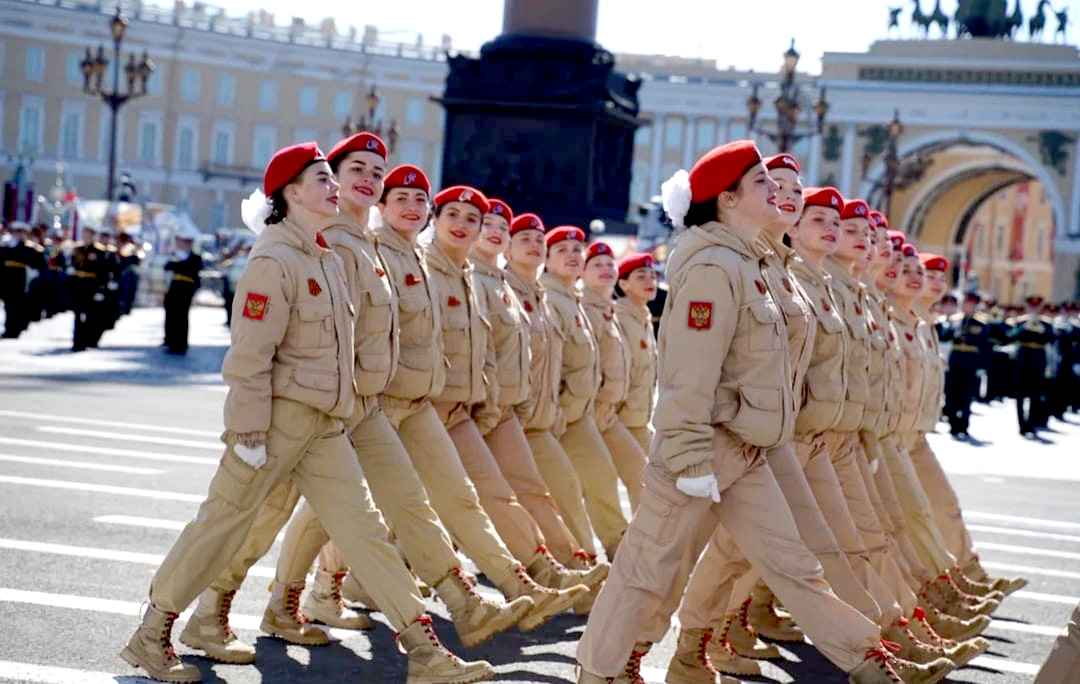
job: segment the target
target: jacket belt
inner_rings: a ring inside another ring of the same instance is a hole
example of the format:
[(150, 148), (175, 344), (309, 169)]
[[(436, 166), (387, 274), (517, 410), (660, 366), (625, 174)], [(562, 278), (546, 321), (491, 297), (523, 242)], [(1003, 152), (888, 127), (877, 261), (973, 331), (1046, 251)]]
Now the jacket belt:
[(965, 344), (954, 344), (952, 348), (954, 352), (958, 351), (965, 352), (978, 352), (979, 348), (973, 345)]
[(178, 281), (191, 283), (195, 282), (194, 278), (184, 275), (173, 273), (173, 280)]
[(29, 266), (24, 263), (11, 260), (7, 260), (3, 263), (5, 267), (18, 268), (26, 268)]
[(98, 277), (96, 273), (89, 272), (80, 270), (76, 270), (71, 274), (80, 278), (96, 278)]
[(1024, 347), (1036, 349), (1042, 349), (1046, 346), (1042, 343), (1028, 342), (1020, 342), (1020, 345)]

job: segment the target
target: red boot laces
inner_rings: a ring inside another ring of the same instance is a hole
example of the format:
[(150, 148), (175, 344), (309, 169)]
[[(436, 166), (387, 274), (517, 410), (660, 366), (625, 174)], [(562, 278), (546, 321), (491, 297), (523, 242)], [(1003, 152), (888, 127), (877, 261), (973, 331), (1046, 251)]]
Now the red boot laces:
[(285, 600), (284, 600), (286, 611), (298, 624), (306, 624), (307, 619), (300, 610), (299, 600), (303, 590), (303, 586), (287, 586), (285, 593)]
[(231, 606), (236, 590), (231, 590), (222, 594), (218, 614), (219, 623), (223, 629), (224, 633), (230, 637), (236, 637), (229, 623), (229, 615), (231, 611)]
[(699, 644), (697, 653), (699, 660), (708, 672), (715, 675), (717, 671), (712, 663), (707, 651), (708, 645), (711, 641), (713, 636), (713, 632), (712, 628), (706, 628), (703, 632)]

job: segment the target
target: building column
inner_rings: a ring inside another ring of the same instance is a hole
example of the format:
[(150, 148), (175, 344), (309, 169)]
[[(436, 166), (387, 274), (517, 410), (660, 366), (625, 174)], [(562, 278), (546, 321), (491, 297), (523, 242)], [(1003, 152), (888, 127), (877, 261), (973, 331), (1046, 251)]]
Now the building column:
[(841, 168), (840, 189), (846, 198), (853, 195), (853, 181), (855, 149), (857, 128), (855, 123), (849, 123), (845, 128), (844, 135)]
[(697, 119), (692, 119), (688, 114), (684, 120), (684, 139), (682, 165), (683, 169), (689, 170), (695, 161), (693, 156), (694, 146), (694, 139)]
[(652, 128), (649, 183), (649, 195), (658, 194), (661, 183), (665, 180), (660, 178), (663, 151), (664, 119), (665, 115), (657, 112), (654, 116)]
[(810, 140), (810, 147), (808, 157), (805, 161), (806, 165), (806, 169), (804, 174), (804, 183), (808, 186), (817, 186), (819, 183), (819, 175), (821, 151), (821, 135), (813, 135)]
[(1058, 229), (1055, 235), (1064, 237), (1073, 236), (1074, 239), (1080, 240), (1080, 130), (1072, 132), (1076, 139), (1072, 156), (1074, 162), (1073, 181), (1069, 199), (1068, 217), (1062, 217), (1068, 222), (1066, 226), (1054, 226)]

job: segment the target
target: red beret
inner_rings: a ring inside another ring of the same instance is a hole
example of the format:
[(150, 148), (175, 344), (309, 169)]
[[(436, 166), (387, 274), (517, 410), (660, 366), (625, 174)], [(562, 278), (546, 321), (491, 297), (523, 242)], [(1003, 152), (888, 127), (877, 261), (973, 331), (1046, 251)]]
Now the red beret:
[(875, 222), (877, 226), (881, 227), (888, 228), (888, 220), (886, 216), (881, 211), (877, 210), (871, 210), (870, 215), (871, 219)]
[(470, 204), (479, 209), (482, 214), (487, 212), (490, 208), (490, 204), (487, 199), (481, 191), (469, 186), (459, 185), (457, 186), (452, 186), (441, 191), (434, 197), (434, 204), (437, 209), (450, 202), (460, 202)]
[(902, 253), (904, 257), (919, 257), (919, 252), (915, 245), (908, 243), (904, 243), (901, 248)]
[(628, 277), (633, 271), (642, 268), (654, 268), (654, 260), (651, 254), (647, 253), (635, 253), (625, 257), (618, 262), (618, 273), (620, 279)]
[(488, 198), (489, 202), (489, 208), (488, 213), (503, 217), (508, 223), (512, 223), (514, 218), (513, 213), (509, 205), (503, 200), (492, 198)]
[(741, 140), (720, 145), (708, 152), (695, 163), (689, 173), (692, 202), (700, 202), (717, 197), (720, 193), (733, 187), (748, 170), (763, 159), (753, 140)]
[(767, 169), (771, 170), (783, 168), (791, 170), (797, 174), (801, 173), (800, 165), (795, 157), (788, 153), (782, 153), (765, 159), (764, 162)]
[(1033, 295), (1025, 298), (1025, 303), (1033, 307), (1041, 305), (1044, 302), (1043, 297), (1037, 295)]
[(803, 194), (805, 207), (816, 206), (825, 207), (835, 209), (839, 212), (842, 211), (845, 203), (842, 195), (839, 190), (833, 187), (811, 187), (803, 190)]
[(597, 256), (604, 255), (611, 256), (614, 260), (614, 252), (606, 242), (598, 241), (591, 244), (588, 248), (586, 254), (586, 263), (592, 258)]
[(936, 271), (945, 272), (948, 268), (948, 261), (944, 256), (927, 252), (919, 254), (920, 261), (927, 271)]
[(543, 233), (546, 229), (541, 219), (535, 213), (525, 213), (517, 216), (511, 221), (510, 234), (512, 236), (519, 232), (526, 230), (537, 230)]
[(843, 210), (841, 212), (841, 219), (864, 218), (869, 219), (870, 210), (868, 204), (863, 199), (851, 199), (845, 201)]
[(385, 143), (375, 134), (368, 132), (359, 132), (336, 143), (331, 149), (327, 158), (332, 165), (349, 153), (358, 151), (375, 153), (386, 160), (388, 155)]
[(263, 192), (268, 197), (285, 186), (291, 181), (307, 166), (313, 162), (325, 160), (325, 157), (315, 141), (292, 145), (282, 148), (275, 153), (267, 164), (264, 174), (264, 183)]
[(906, 241), (906, 236), (902, 231), (894, 230), (888, 230), (887, 233), (889, 239), (895, 249), (900, 249)]
[(548, 248), (559, 242), (566, 240), (576, 240), (584, 243), (586, 236), (585, 232), (581, 228), (571, 225), (564, 225), (560, 226), (556, 226), (546, 233), (545, 238), (546, 244)]
[(396, 167), (389, 172), (384, 180), (384, 192), (388, 191), (393, 188), (403, 187), (421, 189), (426, 193), (430, 194), (430, 184), (428, 179), (424, 172), (419, 168), (415, 166), (407, 164), (403, 164)]

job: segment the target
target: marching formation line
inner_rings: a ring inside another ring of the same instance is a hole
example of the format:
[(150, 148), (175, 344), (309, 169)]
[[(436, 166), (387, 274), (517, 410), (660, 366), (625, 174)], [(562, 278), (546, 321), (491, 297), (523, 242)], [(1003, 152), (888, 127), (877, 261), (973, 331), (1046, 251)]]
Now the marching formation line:
[(52, 434), (56, 434), (91, 437), (102, 439), (106, 439), (147, 443), (192, 448), (200, 448), (220, 451), (224, 446), (219, 442), (207, 442), (149, 435), (144, 435), (77, 428), (50, 426), (38, 426), (36, 431)]
[(27, 418), (43, 420), (47, 422), (52, 422), (115, 427), (133, 430), (153, 431), (167, 433), (209, 437), (217, 438), (221, 431), (196, 430), (193, 429), (131, 423), (122, 421), (113, 421), (90, 418), (85, 418), (10, 410), (0, 410), (0, 417)]
[(36, 465), (82, 469), (140, 475), (150, 475), (159, 474), (165, 471), (155, 469), (114, 465), (59, 459), (42, 458), (4, 454), (0, 454), (0, 461)]
[(1080, 523), (1066, 521), (1036, 518), (984, 512), (963, 510), (963, 516), (966, 518), (981, 518), (985, 519), (1028, 524), (1054, 528), (1065, 529), (1080, 530)]
[(104, 455), (119, 456), (149, 460), (210, 465), (217, 465), (221, 459), (203, 457), (187, 456), (89, 446), (80, 444), (58, 443), (57, 442), (0, 437), (0, 443), (15, 446), (21, 446), (71, 452)]
[(205, 495), (199, 495), (117, 486), (59, 480), (0, 475), (0, 483), (4, 483), (62, 489), (84, 492), (95, 492), (145, 498), (201, 503), (205, 499)]
[(1017, 536), (1080, 543), (1080, 536), (1062, 534), (1021, 529), (981, 525), (975, 524), (966, 525), (968, 531)]
[(1038, 556), (1076, 560), (1080, 560), (1080, 552), (1071, 552), (1025, 546), (1021, 546), (988, 542), (978, 542), (977, 546), (982, 549), (990, 549), (1007, 552)]

